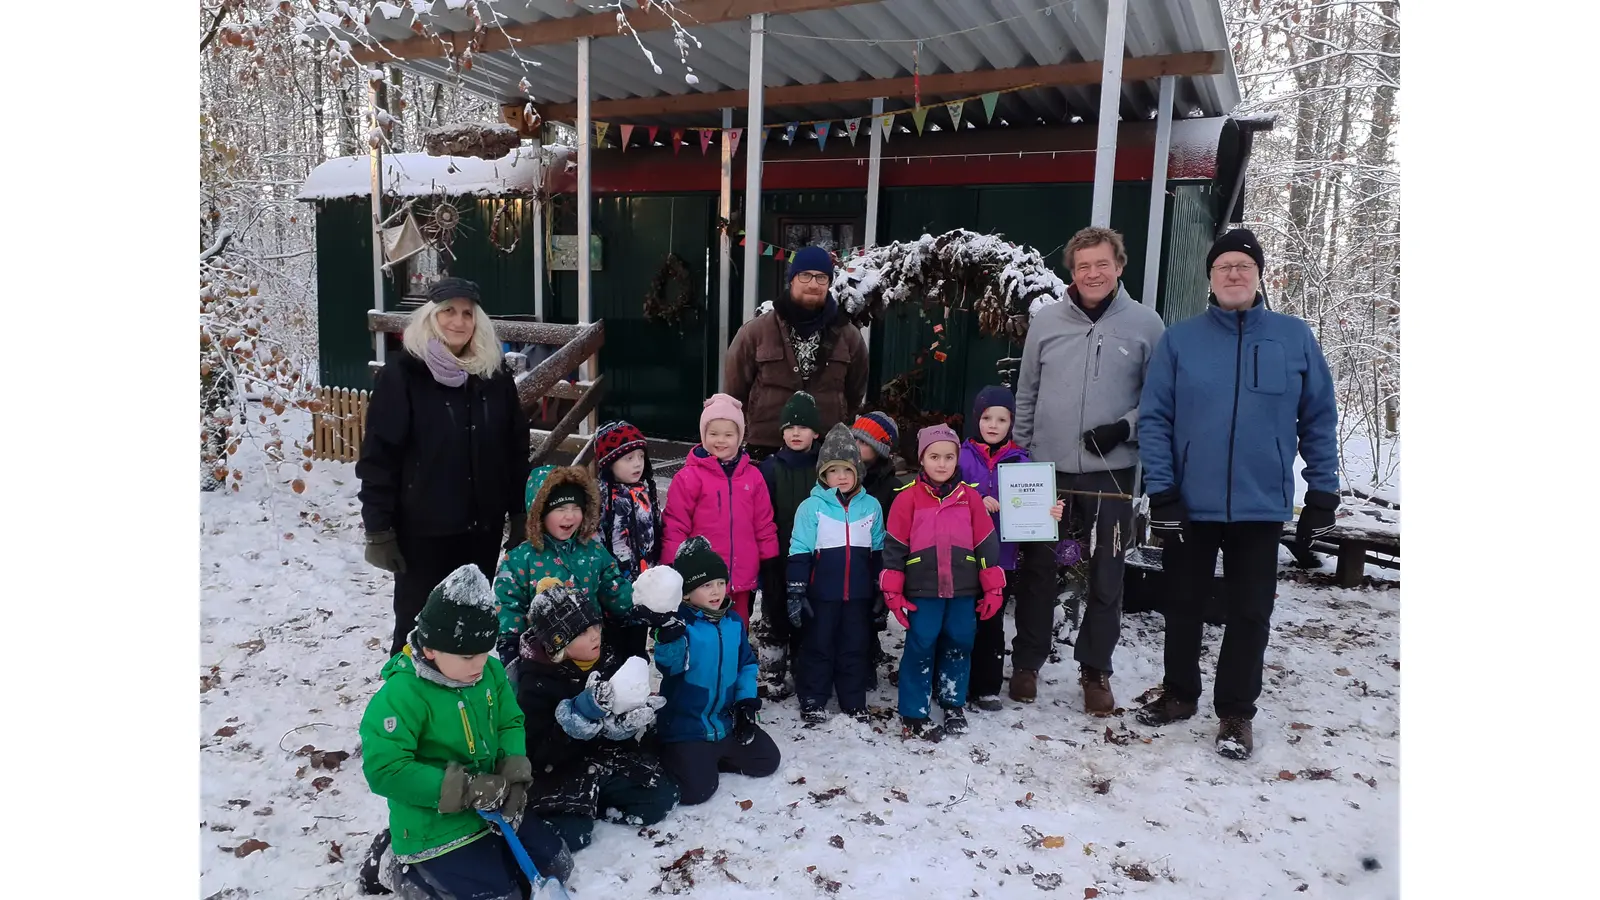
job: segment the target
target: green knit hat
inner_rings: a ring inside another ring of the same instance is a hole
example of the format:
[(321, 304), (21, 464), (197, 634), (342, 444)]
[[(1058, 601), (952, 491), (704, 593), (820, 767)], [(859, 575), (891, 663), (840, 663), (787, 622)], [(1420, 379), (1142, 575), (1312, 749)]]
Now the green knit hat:
[(417, 618), (411, 641), (414, 650), (426, 649), (467, 656), (488, 652), (494, 648), (499, 629), (496, 597), (488, 580), (475, 565), (467, 564), (455, 570), (433, 589)]
[(861, 483), (863, 466), (859, 448), (851, 428), (842, 423), (837, 423), (825, 436), (818, 458), (817, 472), (818, 482), (825, 484), (825, 477), (828, 470), (842, 465), (850, 468), (854, 471), (858, 487)]
[(729, 577), (729, 571), (725, 561), (712, 547), (705, 537), (697, 535), (691, 537), (678, 548), (671, 566), (683, 577), (683, 590), (685, 598), (696, 589), (712, 581), (720, 579), (726, 581)]
[(780, 428), (786, 428), (790, 426), (800, 426), (807, 427), (818, 433), (822, 432), (820, 415), (814, 397), (805, 391), (796, 391), (786, 402), (781, 410)]

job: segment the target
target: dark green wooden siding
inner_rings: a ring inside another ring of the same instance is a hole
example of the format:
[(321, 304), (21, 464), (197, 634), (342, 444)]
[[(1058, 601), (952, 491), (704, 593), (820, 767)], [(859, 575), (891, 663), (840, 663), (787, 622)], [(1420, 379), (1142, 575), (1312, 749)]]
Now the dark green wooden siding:
[(367, 328), (366, 313), (373, 305), (370, 206), (366, 197), (324, 202), (316, 205), (319, 372), (320, 382), (324, 385), (366, 389), (372, 385), (368, 363), (373, 357), (372, 337)]

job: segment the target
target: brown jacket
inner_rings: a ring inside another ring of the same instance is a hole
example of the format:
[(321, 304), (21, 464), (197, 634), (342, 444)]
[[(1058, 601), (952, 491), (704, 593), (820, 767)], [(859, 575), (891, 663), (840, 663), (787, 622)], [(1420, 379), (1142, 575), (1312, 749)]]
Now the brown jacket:
[(809, 381), (802, 382), (789, 336), (777, 313), (772, 311), (742, 325), (727, 351), (723, 391), (743, 402), (747, 425), (747, 443), (764, 448), (782, 446), (780, 419), (782, 408), (795, 391), (804, 390), (815, 396), (824, 435), (835, 423), (851, 424), (865, 399), (868, 376), (868, 350), (860, 331), (841, 314), (823, 331), (818, 368)]

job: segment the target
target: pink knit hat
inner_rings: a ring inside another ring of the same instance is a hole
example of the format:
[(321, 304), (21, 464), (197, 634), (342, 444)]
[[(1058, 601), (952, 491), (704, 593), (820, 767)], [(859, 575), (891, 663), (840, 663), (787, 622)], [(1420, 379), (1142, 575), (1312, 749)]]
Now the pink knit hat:
[(952, 442), (958, 449), (961, 443), (955, 432), (948, 425), (940, 424), (922, 428), (918, 432), (918, 457), (919, 463), (928, 448), (935, 443), (945, 441)]
[(699, 432), (703, 443), (704, 442), (709, 424), (714, 420), (723, 419), (731, 421), (737, 426), (740, 444), (743, 443), (746, 426), (746, 421), (742, 409), (742, 403), (737, 399), (725, 393), (717, 393), (704, 401), (702, 413), (699, 422)]

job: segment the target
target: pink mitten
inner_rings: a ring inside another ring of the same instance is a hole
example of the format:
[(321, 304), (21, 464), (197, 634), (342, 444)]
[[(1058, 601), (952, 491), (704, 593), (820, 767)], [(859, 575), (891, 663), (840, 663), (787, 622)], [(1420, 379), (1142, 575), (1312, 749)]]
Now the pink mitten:
[(911, 603), (903, 594), (895, 593), (890, 593), (886, 591), (884, 595), (886, 605), (891, 612), (904, 628), (909, 628), (909, 612), (917, 611), (917, 606)]
[(979, 620), (988, 620), (998, 613), (1003, 606), (1004, 600), (1003, 593), (999, 591), (989, 591), (984, 594), (977, 607), (977, 612)]

